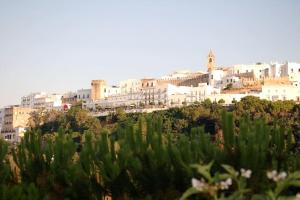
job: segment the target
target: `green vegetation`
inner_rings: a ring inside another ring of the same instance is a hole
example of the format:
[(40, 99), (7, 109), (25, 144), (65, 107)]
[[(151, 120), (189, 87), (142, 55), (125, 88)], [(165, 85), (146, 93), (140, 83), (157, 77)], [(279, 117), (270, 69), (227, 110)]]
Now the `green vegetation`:
[(267, 200), (280, 199), (296, 199), (296, 195), (300, 188), (300, 156), (298, 143), (300, 115), (300, 106), (292, 102), (271, 102), (258, 99), (254, 97), (247, 97), (225, 111), (221, 104), (212, 102), (208, 100), (193, 105), (146, 114), (126, 114), (122, 109), (118, 109), (116, 113), (98, 119), (90, 116), (89, 112), (76, 107), (66, 112), (59, 112), (33, 113), (30, 122), (30, 129), (17, 147), (12, 147), (0, 140), (0, 199), (88, 199), (97, 200), (109, 196), (113, 199), (123, 200), (132, 199), (216, 199), (263, 199)]

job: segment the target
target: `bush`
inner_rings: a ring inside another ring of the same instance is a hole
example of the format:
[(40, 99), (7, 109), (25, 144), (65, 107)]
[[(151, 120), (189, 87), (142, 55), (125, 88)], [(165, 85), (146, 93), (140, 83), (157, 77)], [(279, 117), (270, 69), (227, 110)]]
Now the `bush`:
[[(290, 101), (279, 102), (272, 102), (260, 100), (255, 97), (248, 97), (243, 99), (230, 108), (233, 112), (225, 112), (222, 106), (207, 100), (198, 105), (194, 105), (146, 114), (127, 114), (120, 110), (117, 115), (111, 116), (112, 120), (108, 123), (105, 118), (101, 120), (102, 126), (97, 126), (99, 120), (93, 121), (86, 111), (72, 109), (66, 113), (60, 114), (54, 113), (48, 116), (59, 116), (57, 121), (54, 117), (46, 121), (56, 133), (44, 134), (52, 129), (45, 128), (44, 124), (36, 126), (26, 133), (20, 144), (16, 147), (10, 146), (4, 141), (0, 141), (0, 199), (13, 199), (13, 195), (25, 199), (101, 199), (105, 196), (110, 196), (114, 199), (177, 199), (184, 195), (197, 193), (192, 197), (203, 199), (219, 198), (234, 199), (281, 199), (285, 196), (290, 198), (295, 197), (299, 183), (300, 159), (298, 141), (300, 106)], [(219, 189), (211, 192), (199, 190), (199, 184)], [(249, 174), (251, 170), (250, 178), (243, 177)], [(192, 179), (194, 184), (190, 188)]]

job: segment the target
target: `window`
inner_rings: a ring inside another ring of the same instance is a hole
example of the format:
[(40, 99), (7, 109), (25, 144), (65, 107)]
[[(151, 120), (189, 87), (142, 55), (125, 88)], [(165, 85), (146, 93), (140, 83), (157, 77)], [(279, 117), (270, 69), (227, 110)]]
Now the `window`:
[(285, 101), (286, 100), (286, 96), (283, 96), (283, 100)]

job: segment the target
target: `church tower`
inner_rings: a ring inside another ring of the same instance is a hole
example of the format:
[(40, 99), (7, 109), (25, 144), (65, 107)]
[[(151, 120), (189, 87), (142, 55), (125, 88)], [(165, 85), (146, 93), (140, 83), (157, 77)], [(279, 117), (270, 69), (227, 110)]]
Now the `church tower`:
[(208, 62), (207, 66), (208, 68), (208, 72), (210, 72), (214, 70), (215, 68), (215, 57), (212, 51), (211, 49), (208, 55)]

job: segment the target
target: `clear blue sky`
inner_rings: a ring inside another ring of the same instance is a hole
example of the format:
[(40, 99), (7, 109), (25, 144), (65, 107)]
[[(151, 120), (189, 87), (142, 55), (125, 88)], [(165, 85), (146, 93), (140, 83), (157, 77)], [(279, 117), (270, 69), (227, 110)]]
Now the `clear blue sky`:
[(206, 66), (206, 57), (210, 48), (216, 53), (218, 65), (228, 65), (240, 63), (246, 63), (278, 61), (291, 61), (300, 62), (300, 0), (217, 0), (213, 1), (191, 0), (134, 0), (105, 1), (61, 0), (0, 0), (0, 107), (9, 104), (19, 103), (21, 96), (31, 92), (40, 91), (60, 92), (89, 87), (91, 79), (105, 79), (112, 84), (124, 79), (151, 76), (157, 77), (179, 69), (204, 70)]

